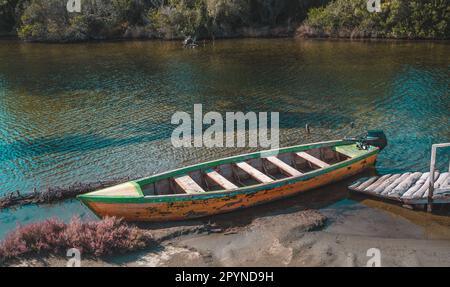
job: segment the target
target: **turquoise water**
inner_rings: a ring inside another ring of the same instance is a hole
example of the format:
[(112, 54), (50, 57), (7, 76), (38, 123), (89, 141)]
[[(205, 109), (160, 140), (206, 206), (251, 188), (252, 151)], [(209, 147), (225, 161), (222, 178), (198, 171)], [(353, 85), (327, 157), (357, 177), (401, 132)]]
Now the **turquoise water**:
[[(175, 126), (170, 124), (171, 115), (178, 110), (192, 113), (194, 103), (202, 103), (205, 111), (273, 111), (280, 112), (280, 142), (282, 146), (340, 138), (361, 133), (368, 129), (384, 129), (390, 144), (379, 157), (376, 170), (381, 173), (428, 169), (431, 143), (450, 142), (450, 108), (449, 85), (450, 45), (446, 43), (408, 42), (368, 42), (253, 39), (219, 41), (194, 49), (182, 49), (179, 43), (154, 41), (52, 45), (0, 41), (0, 195), (15, 190), (26, 192), (51, 186), (65, 186), (77, 182), (90, 182), (128, 176), (134, 178), (200, 161), (217, 158), (253, 149), (202, 148), (178, 149), (171, 146), (170, 135)], [(0, 212), (0, 236), (16, 225), (54, 216), (66, 219), (78, 214), (86, 218), (93, 218), (92, 214), (75, 200), (54, 206), (31, 206), (13, 210), (9, 209)], [(439, 153), (440, 169), (448, 168), (449, 151)], [(304, 134), (305, 123), (312, 127), (312, 135)]]

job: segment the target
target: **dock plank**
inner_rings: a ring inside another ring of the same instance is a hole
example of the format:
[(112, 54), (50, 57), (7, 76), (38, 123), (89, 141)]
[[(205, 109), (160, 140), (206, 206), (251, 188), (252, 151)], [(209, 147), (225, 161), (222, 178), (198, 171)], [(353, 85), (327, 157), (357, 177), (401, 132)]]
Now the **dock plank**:
[(370, 186), (370, 185), (378, 179), (378, 177), (372, 177), (370, 178), (364, 182), (359, 186), (358, 187), (359, 190), (364, 191), (365, 191), (366, 187)]
[(272, 179), (258, 170), (252, 166), (245, 162), (240, 162), (235, 164), (238, 167), (242, 170), (247, 173), (256, 180), (261, 183), (268, 183), (273, 182), (273, 179)]
[(438, 187), (435, 188), (434, 197), (444, 198), (445, 197), (450, 197), (450, 174), (448, 174), (445, 180), (443, 180)]
[[(423, 186), (415, 192), (412, 196), (412, 198), (422, 198), (424, 193), (428, 190), (429, 187), (430, 177), (429, 175), (425, 182)], [(440, 174), (441, 173), (437, 172), (435, 174), (435, 180), (437, 180), (439, 178)]]
[(389, 193), (389, 196), (397, 197), (401, 197), (417, 180), (421, 177), (422, 173), (420, 172), (415, 172), (411, 174), (404, 180), (392, 190), (393, 191)]
[(408, 173), (401, 174), (400, 177), (399, 177), (389, 185), (385, 187), (383, 191), (379, 194), (387, 196), (389, 193), (411, 174), (410, 172), (406, 172)]
[[(435, 189), (439, 187), (441, 183), (443, 183), (447, 178), (449, 174), (447, 171), (446, 173), (442, 173), (439, 177), (439, 179), (436, 179), (434, 185), (434, 187)], [(429, 191), (429, 189), (427, 189), (423, 195), (424, 198), (428, 197)]]
[(358, 187), (364, 182), (370, 178), (365, 177), (364, 178), (360, 178), (353, 182), (349, 187), (349, 189), (353, 190), (357, 190)]
[(440, 190), (439, 189), (445, 190), (450, 189), (450, 174), (447, 173), (447, 175), (445, 179), (444, 178), (442, 182), (440, 182), (439, 186), (436, 187), (436, 190)]
[[(437, 196), (450, 196), (450, 185), (446, 184), (448, 185), (442, 185), (436, 189), (435, 190), (434, 195)], [(450, 174), (447, 178), (447, 180), (450, 180)]]
[(270, 162), (278, 168), (283, 172), (290, 176), (300, 176), (304, 173), (302, 173), (296, 169), (289, 165), (284, 162), (278, 158), (274, 156), (270, 156), (266, 158), (265, 159)]
[(427, 179), (429, 175), (429, 172), (426, 172), (421, 175), (421, 177), (405, 192), (402, 196), (402, 198), (412, 198), (413, 194), (423, 186)]
[(379, 194), (383, 192), (384, 188), (388, 186), (402, 175), (400, 174), (393, 174), (392, 176), (387, 179), (376, 188), (375, 189), (373, 192), (377, 194)]
[(376, 188), (390, 177), (391, 177), (391, 174), (387, 174), (378, 178), (377, 180), (367, 187), (366, 187), (364, 191), (371, 193), (374, 193), (374, 191)]
[(298, 152), (295, 154), (302, 158), (308, 161), (321, 168), (324, 168), (330, 166), (328, 163), (324, 162), (321, 160), (305, 152)]

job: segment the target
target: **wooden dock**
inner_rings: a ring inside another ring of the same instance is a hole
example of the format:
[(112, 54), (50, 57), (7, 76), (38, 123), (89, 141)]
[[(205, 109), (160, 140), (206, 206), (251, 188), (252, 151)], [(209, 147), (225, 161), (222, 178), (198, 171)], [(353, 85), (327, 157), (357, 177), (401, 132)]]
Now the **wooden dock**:
[(450, 143), (432, 144), (430, 167), (430, 171), (425, 173), (419, 172), (408, 172), (400, 174), (388, 174), (381, 176), (376, 176), (368, 178), (363, 178), (351, 184), (348, 188), (352, 191), (390, 200), (396, 200), (408, 205), (419, 205), (426, 204), (430, 213), (434, 204), (446, 204), (450, 203), (450, 165), (448, 172), (441, 173), (435, 169), (436, 159), (436, 152), (438, 148), (443, 148), (450, 147)]
[[(409, 172), (401, 174), (388, 174), (381, 176), (376, 176), (368, 178), (361, 178), (348, 187), (352, 191), (369, 195), (385, 199), (398, 201), (409, 205), (428, 204), (428, 199), (430, 183), (430, 173), (428, 172), (423, 173), (419, 172)], [(434, 184), (433, 203), (450, 203), (450, 172), (441, 173), (435, 170), (435, 180)]]

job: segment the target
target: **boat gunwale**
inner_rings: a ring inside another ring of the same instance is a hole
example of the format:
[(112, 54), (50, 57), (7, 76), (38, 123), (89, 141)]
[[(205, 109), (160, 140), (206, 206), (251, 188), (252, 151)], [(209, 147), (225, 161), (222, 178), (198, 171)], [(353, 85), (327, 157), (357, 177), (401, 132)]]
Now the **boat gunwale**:
[[(330, 141), (326, 141), (309, 144), (298, 145), (275, 149), (265, 150), (244, 154), (237, 155), (204, 162), (191, 165), (175, 169), (152, 175), (148, 177), (142, 178), (134, 181), (141, 187), (155, 182), (161, 180), (170, 178), (182, 174), (187, 174), (188, 172), (214, 167), (218, 165), (238, 162), (238, 160), (244, 161), (249, 159), (262, 158), (295, 151), (309, 150), (315, 148), (345, 145), (354, 143), (353, 141), (339, 140), (334, 140)], [(301, 147), (303, 149), (296, 150)]]
[[(130, 196), (95, 196), (87, 194), (78, 196), (82, 201), (89, 202), (116, 203), (157, 203), (194, 200), (203, 200), (220, 197), (224, 195), (229, 197), (244, 193), (252, 193), (294, 183), (299, 181), (303, 181), (344, 167), (352, 164), (376, 154), (380, 151), (379, 148), (371, 146), (371, 148), (364, 153), (358, 156), (349, 158), (343, 161), (331, 165), (325, 168), (316, 169), (298, 176), (290, 177), (279, 179), (269, 183), (263, 183), (241, 187), (231, 190), (219, 190), (196, 194), (175, 194), (153, 195), (144, 195), (132, 197)], [(208, 167), (206, 164), (221, 162), (228, 159), (232, 163), (234, 159), (245, 157), (245, 160), (251, 158), (257, 158), (255, 155), (264, 153), (273, 154), (281, 150), (288, 152), (292, 149), (306, 147), (311, 147), (305, 149), (310, 149), (320, 147), (344, 145), (354, 143), (350, 141), (340, 140), (336, 141), (322, 142), (311, 144), (293, 146), (275, 150), (270, 150), (235, 156), (189, 166), (178, 169), (165, 172), (157, 175), (158, 176), (167, 175), (168, 173), (173, 174), (172, 172), (184, 170), (202, 165)], [(203, 168), (201, 167), (193, 170), (197, 170)], [(246, 157), (250, 155), (256, 157)], [(135, 181), (139, 187), (141, 185)]]

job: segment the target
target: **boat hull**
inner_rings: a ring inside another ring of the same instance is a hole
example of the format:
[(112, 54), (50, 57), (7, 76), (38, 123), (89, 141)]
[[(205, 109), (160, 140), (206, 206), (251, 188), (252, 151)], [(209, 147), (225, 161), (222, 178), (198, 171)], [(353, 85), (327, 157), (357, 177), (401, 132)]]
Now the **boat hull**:
[(361, 159), (343, 164), (335, 168), (310, 177), (301, 177), (277, 186), (268, 185), (267, 187), (262, 186), (255, 190), (250, 190), (238, 191), (231, 193), (213, 193), (205, 197), (196, 196), (179, 198), (175, 197), (171, 200), (154, 201), (144, 197), (140, 198), (121, 200), (112, 200), (108, 201), (83, 199), (83, 203), (87, 205), (98, 217), (112, 216), (121, 217), (128, 221), (169, 221), (182, 220), (207, 216), (228, 212), (269, 202), (286, 197), (291, 196), (338, 181), (354, 175), (375, 164), (377, 152)]

